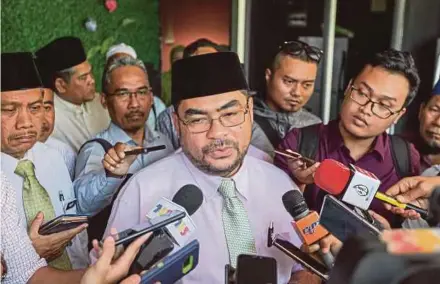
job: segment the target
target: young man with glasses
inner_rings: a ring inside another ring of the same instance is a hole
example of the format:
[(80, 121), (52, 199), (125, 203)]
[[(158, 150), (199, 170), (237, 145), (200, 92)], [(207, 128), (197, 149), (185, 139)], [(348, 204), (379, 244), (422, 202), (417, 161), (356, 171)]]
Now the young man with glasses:
[[(173, 151), (171, 144), (165, 136), (148, 127), (147, 120), (153, 101), (153, 97), (144, 64), (138, 60), (128, 56), (118, 58), (111, 62), (103, 74), (103, 88), (102, 103), (108, 110), (111, 119), (111, 123), (106, 130), (98, 134), (91, 140), (85, 143), (78, 154), (75, 172), (74, 188), (78, 201), (78, 208), (81, 213), (94, 215), (110, 204), (115, 193), (125, 179), (126, 175), (135, 173), (146, 166), (164, 157)], [(131, 155), (126, 157), (124, 151), (138, 147), (151, 147), (165, 144), (166, 149), (149, 153), (145, 155)], [(106, 151), (102, 145), (93, 139), (97, 138), (104, 139), (113, 146)], [(115, 167), (117, 162), (119, 166)]]
[(299, 283), (320, 283), (319, 279), (306, 271), (278, 250), (267, 247), (267, 229), (271, 221), (275, 222), (276, 231), (299, 247), (300, 241), (290, 225), (291, 217), (282, 204), (282, 196), (286, 191), (299, 189), (285, 173), (268, 163), (247, 154), (251, 138), (253, 118), (252, 110), (253, 100), (248, 95), (248, 86), (237, 55), (231, 52), (223, 52), (196, 56), (176, 61), (172, 69), (173, 104), (175, 108), (173, 118), (179, 134), (182, 150), (144, 169), (130, 179), (121, 194), (115, 202), (107, 228), (107, 234), (113, 227), (119, 231), (127, 229), (145, 221), (145, 216), (162, 196), (171, 199), (183, 185), (193, 184), (199, 187), (204, 196), (202, 206), (191, 216), (198, 230), (190, 238), (196, 238), (200, 243), (199, 265), (180, 281), (184, 284), (196, 284), (200, 283), (220, 284), (225, 283), (224, 273), (226, 264), (236, 267), (237, 255), (242, 254), (256, 254), (273, 257), (277, 260), (278, 283), (288, 283), (294, 279)]
[[(407, 107), (415, 97), (420, 81), (412, 56), (408, 53), (394, 50), (387, 50), (376, 54), (365, 64), (360, 72), (349, 82), (342, 105), (339, 119), (332, 121), (327, 125), (318, 125), (316, 131), (318, 138), (315, 155), (312, 159), (318, 162), (328, 158), (334, 159), (346, 165), (353, 164), (374, 173), (381, 181), (380, 191), (384, 191), (399, 180), (398, 172), (392, 156), (391, 139), (386, 130), (400, 119), (405, 112)], [(300, 184), (304, 185), (313, 183), (313, 175), (319, 164), (319, 162), (308, 168), (301, 162), (297, 160), (289, 160), (276, 154), (275, 164), (289, 174)], [(317, 211), (322, 204), (324, 193), (315, 186), (309, 186), (304, 193), (309, 206)], [(301, 138), (301, 130), (293, 129), (284, 139), (280, 145), (279, 149), (290, 149), (294, 151), (298, 151)], [(419, 154), (412, 145), (408, 146), (411, 175), (417, 175), (420, 169)], [(374, 200), (371, 208), (392, 222), (392, 215), (386, 210), (380, 201)]]
[(318, 65), (322, 55), (322, 50), (299, 41), (290, 41), (285, 43), (281, 46), (270, 67), (266, 69), (265, 75), (266, 83), (266, 92), (261, 98), (255, 97), (254, 110), (255, 120), (263, 130), (275, 148), (276, 148), (283, 137), (292, 129), (320, 123), (321, 121), (317, 116), (304, 109), (304, 105), (308, 102), (313, 93), (318, 69)]

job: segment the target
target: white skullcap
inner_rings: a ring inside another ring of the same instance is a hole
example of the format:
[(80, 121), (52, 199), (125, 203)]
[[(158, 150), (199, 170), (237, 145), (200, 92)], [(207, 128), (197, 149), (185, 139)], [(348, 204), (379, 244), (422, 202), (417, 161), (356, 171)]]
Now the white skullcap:
[(137, 59), (137, 55), (136, 52), (133, 47), (130, 46), (123, 43), (119, 43), (121, 44), (114, 45), (110, 47), (106, 54), (106, 60), (115, 54), (119, 53), (123, 53), (129, 55), (135, 59)]

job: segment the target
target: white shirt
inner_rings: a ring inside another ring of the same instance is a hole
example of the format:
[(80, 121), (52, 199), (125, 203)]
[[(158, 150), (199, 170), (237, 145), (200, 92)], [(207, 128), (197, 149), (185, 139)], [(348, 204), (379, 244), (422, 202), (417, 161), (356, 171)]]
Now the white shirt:
[(55, 113), (56, 113), (54, 131), (52, 136), (68, 144), (76, 153), (82, 145), (82, 144), (106, 128), (110, 122), (108, 111), (104, 109), (100, 101), (100, 94), (96, 94), (94, 100), (80, 105), (76, 105), (62, 99), (57, 95), (54, 96)]
[(7, 267), (7, 272), (6, 277), (2, 281), (3, 284), (13, 284), (26, 283), (38, 269), (47, 265), (45, 260), (39, 257), (32, 245), (25, 229), (16, 225), (22, 223), (23, 216), (19, 215), (16, 204), (17, 204), (15, 190), (2, 172), (1, 175), (1, 189), (0, 193), (1, 197), (0, 205), (1, 213), (0, 234), (1, 232), (0, 250)]
[[(42, 143), (38, 142), (25, 154), (23, 159), (27, 159), (33, 162), (35, 169), (36, 178), (48, 193), (55, 211), (55, 215), (58, 216), (65, 214), (76, 214), (76, 206), (64, 212), (63, 205), (60, 199), (61, 193), (64, 197), (64, 206), (75, 199), (72, 182), (68, 171), (63, 159), (57, 151), (48, 147)], [(23, 204), (23, 178), (14, 173), (19, 160), (5, 153), (1, 153), (1, 169), (16, 191), (18, 213), (23, 217), (21, 224), (27, 230), (27, 226)], [(89, 265), (87, 243), (88, 240), (86, 231), (84, 231), (74, 238), (71, 246), (66, 247), (72, 264), (73, 268), (85, 268)]]
[(77, 154), (76, 153), (70, 146), (63, 142), (53, 137), (49, 137), (44, 144), (58, 151), (59, 153), (63, 158), (68, 169), (71, 178), (73, 181), (75, 168), (76, 158)]
[[(223, 198), (218, 192), (222, 177), (208, 175), (198, 170), (182, 152), (178, 152), (141, 170), (129, 180), (114, 204), (105, 235), (109, 233), (110, 228), (115, 228), (120, 232), (146, 220), (145, 215), (156, 203), (162, 197), (172, 199), (175, 193), (183, 186), (187, 184), (193, 184), (199, 187), (203, 193), (204, 198), (201, 207), (191, 216), (197, 228), (195, 233), (189, 241), (196, 238), (200, 243), (200, 252), (198, 266), (178, 283), (189, 284), (203, 283), (218, 284), (225, 284), (224, 273), (225, 265), (229, 263), (229, 256), (222, 221), (222, 214)], [(267, 248), (267, 231), (270, 221), (274, 222), (275, 233), (279, 233), (294, 244), (299, 247), (301, 242), (290, 224), (292, 218), (285, 209), (282, 202), (282, 195), (287, 191), (298, 188), (284, 172), (269, 163), (247, 155), (240, 170), (232, 177), (237, 187), (239, 197), (246, 208), (255, 241), (258, 255), (274, 257), (277, 261), (278, 271), (278, 283), (288, 283), (292, 272), (302, 268), (275, 247)]]

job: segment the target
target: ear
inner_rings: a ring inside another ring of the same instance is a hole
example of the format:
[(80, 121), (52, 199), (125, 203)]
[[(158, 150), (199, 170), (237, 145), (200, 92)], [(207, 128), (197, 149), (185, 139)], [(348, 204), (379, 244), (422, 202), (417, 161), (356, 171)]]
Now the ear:
[(180, 139), (180, 128), (179, 119), (176, 113), (176, 110), (174, 110), (172, 114), (172, 118), (173, 124)]
[(272, 75), (272, 71), (268, 68), (266, 68), (265, 73), (265, 77), (266, 83), (268, 83)]
[(426, 105), (426, 103), (421, 103), (419, 110), (418, 117), (419, 121), (420, 121), (425, 107)]
[(403, 108), (395, 119), (394, 118), (393, 124), (396, 124), (399, 120), (406, 112), (407, 109), (405, 108)]
[(248, 106), (249, 110), (248, 110), (250, 114), (251, 123), (253, 124), (254, 120), (253, 117), (254, 119), (253, 106), (253, 97), (249, 97), (248, 100), (249, 100), (248, 102)]
[(102, 105), (106, 110), (107, 108), (107, 98), (105, 94), (103, 93), (100, 94), (100, 100)]
[(62, 94), (66, 92), (67, 88), (67, 83), (61, 78), (56, 78), (55, 83), (55, 87), (58, 93)]

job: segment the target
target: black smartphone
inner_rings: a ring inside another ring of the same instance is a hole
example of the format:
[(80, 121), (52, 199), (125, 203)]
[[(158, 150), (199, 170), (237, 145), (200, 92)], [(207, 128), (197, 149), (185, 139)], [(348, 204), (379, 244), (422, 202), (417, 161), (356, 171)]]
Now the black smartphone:
[(271, 257), (267, 257), (255, 255), (247, 255), (243, 254), (238, 256), (237, 260), (236, 275), (236, 284), (277, 284), (277, 264), (275, 259)]
[(282, 251), (287, 255), (293, 259), (318, 276), (325, 281), (329, 279), (328, 275), (329, 271), (327, 267), (323, 264), (308, 254), (302, 251), (291, 243), (287, 241), (282, 239), (276, 234), (273, 241), (273, 245)]
[(39, 234), (42, 235), (47, 235), (64, 231), (75, 228), (85, 223), (88, 223), (88, 216), (84, 215), (67, 214), (65, 215), (61, 215), (49, 221), (41, 226), (39, 230)]
[(342, 242), (345, 242), (350, 236), (357, 235), (363, 235), (370, 234), (377, 237), (380, 235), (380, 230), (356, 213), (346, 205), (335, 197), (330, 195), (326, 195), (321, 210), (319, 223), (328, 230), (328, 231)]
[(125, 246), (129, 245), (130, 243), (138, 237), (145, 234), (162, 228), (174, 222), (184, 218), (187, 214), (184, 212), (176, 210), (164, 215), (151, 219), (132, 228), (124, 231), (114, 236), (116, 241), (115, 242), (115, 246), (122, 244)]

